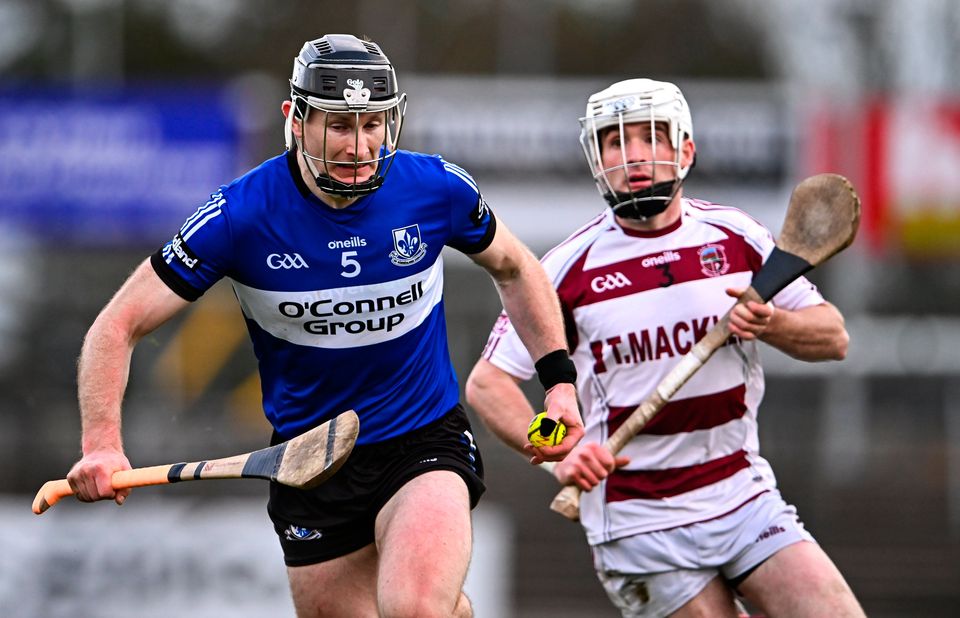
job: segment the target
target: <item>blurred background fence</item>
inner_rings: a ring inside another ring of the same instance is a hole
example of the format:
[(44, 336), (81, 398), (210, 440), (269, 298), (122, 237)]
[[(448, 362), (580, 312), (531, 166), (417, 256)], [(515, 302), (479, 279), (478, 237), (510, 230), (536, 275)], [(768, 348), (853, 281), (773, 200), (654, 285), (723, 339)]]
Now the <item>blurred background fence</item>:
[[(366, 35), (384, 46), (410, 99), (402, 146), (441, 154), (471, 171), (497, 215), (540, 255), (603, 207), (581, 159), (577, 122), (588, 95), (619, 79), (646, 76), (678, 82), (691, 103), (699, 155), (686, 194), (746, 209), (777, 233), (792, 185), (811, 172), (832, 171), (850, 176), (865, 200), (861, 233), (855, 245), (811, 276), (846, 316), (853, 341), (847, 361), (808, 366), (766, 348), (768, 388), (761, 414), (761, 446), (777, 472), (782, 491), (846, 575), (871, 616), (953, 616), (960, 605), (960, 68), (960, 5), (950, 0), (674, 0), (483, 0), (307, 1), (225, 0), (0, 0), (0, 472), (0, 616), (25, 616), (217, 615), (283, 615), (290, 612), (279, 554), (262, 511), (266, 488), (261, 483), (217, 483), (138, 491), (128, 508), (67, 503), (38, 520), (28, 513), (33, 493), (46, 478), (62, 477), (79, 454), (79, 422), (75, 399), (75, 363), (83, 335), (104, 303), (137, 263), (162, 244), (213, 190), (282, 148), (280, 105), (294, 56), (304, 41), (331, 31)], [(227, 285), (220, 283), (186, 313), (141, 343), (135, 355), (125, 410), (125, 441), (135, 466), (224, 456), (263, 446), (270, 432), (259, 408), (259, 385), (240, 313)], [(594, 576), (582, 531), (546, 510), (556, 486), (476, 424), (488, 471), (488, 495), (477, 512), (477, 553), (469, 584), (480, 616), (614, 616)], [(485, 274), (452, 252), (448, 257), (446, 307), (455, 366), (463, 379), (478, 356), (500, 304)]]

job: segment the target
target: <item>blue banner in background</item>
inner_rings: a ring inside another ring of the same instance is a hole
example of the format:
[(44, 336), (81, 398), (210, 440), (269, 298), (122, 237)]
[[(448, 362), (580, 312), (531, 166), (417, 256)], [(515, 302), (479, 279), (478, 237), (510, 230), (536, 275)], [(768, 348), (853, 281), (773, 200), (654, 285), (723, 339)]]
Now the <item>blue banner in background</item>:
[(26, 234), (41, 242), (77, 245), (112, 245), (160, 244), (169, 238), (187, 216), (208, 199), (209, 195), (241, 173), (236, 107), (217, 88), (199, 89), (148, 86), (117, 91), (69, 93), (51, 88), (0, 88), (0, 222), (6, 233)]

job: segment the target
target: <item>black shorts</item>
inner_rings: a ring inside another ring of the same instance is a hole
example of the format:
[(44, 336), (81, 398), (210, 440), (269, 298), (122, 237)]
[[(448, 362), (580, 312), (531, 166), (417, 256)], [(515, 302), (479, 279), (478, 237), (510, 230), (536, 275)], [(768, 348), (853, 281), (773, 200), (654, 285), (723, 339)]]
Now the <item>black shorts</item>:
[(475, 507), (484, 490), (482, 461), (467, 416), (459, 404), (444, 417), (405, 435), (374, 444), (356, 446), (342, 468), (323, 484), (312, 490), (297, 489), (274, 482), (270, 484), (268, 511), (283, 550), (286, 566), (302, 566), (327, 561), (350, 553), (374, 542), (374, 525), (376, 516), (389, 499), (406, 483), (420, 474), (435, 470), (452, 470), (462, 477), (470, 493), (471, 508)]

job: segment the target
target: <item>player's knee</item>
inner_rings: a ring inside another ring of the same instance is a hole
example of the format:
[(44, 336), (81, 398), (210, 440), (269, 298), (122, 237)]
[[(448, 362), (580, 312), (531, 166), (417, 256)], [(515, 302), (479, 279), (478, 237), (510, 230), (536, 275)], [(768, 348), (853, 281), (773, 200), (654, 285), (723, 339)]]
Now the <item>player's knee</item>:
[(454, 605), (448, 599), (435, 595), (425, 594), (385, 595), (381, 598), (380, 609), (381, 616), (391, 618), (471, 618), (473, 614), (471, 604), (462, 592)]

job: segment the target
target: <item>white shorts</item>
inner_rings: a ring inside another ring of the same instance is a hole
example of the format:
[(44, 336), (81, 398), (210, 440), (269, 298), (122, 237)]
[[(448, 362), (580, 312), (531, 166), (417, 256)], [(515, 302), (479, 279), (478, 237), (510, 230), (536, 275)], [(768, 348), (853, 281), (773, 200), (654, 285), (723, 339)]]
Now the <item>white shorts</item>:
[(795, 507), (786, 503), (777, 491), (769, 491), (760, 495), (733, 512), (720, 518), (676, 528), (630, 536), (592, 547), (595, 568), (602, 584), (611, 600), (625, 618), (654, 617), (667, 616), (695, 597), (715, 576), (733, 580), (749, 572), (784, 547), (803, 541), (816, 542), (798, 519)]

